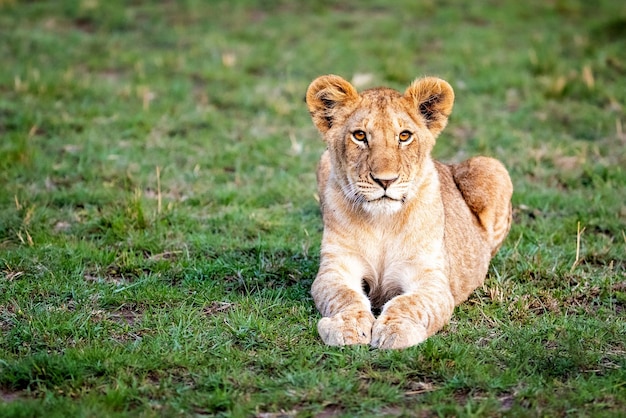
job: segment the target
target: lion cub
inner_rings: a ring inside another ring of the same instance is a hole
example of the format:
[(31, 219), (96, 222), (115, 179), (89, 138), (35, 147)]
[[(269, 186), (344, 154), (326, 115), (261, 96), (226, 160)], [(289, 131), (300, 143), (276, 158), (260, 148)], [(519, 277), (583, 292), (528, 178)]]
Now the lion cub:
[[(369, 344), (379, 348), (403, 348), (418, 344), (441, 329), (450, 319), (455, 305), (465, 301), (472, 291), (483, 283), (491, 257), (495, 254), (508, 233), (511, 222), (512, 183), (504, 166), (495, 159), (476, 157), (456, 165), (446, 165), (432, 159), (430, 154), (436, 138), (446, 125), (453, 106), (454, 94), (450, 85), (441, 79), (429, 77), (415, 80), (403, 94), (389, 88), (375, 88), (358, 93), (350, 83), (338, 76), (326, 75), (313, 80), (307, 91), (306, 102), (314, 123), (328, 145), (317, 168), (318, 189), (324, 226), (319, 272), (312, 286), (312, 296), (323, 317), (318, 324), (318, 332), (325, 343), (331, 345)], [(377, 319), (373, 316), (372, 308), (381, 312)]]

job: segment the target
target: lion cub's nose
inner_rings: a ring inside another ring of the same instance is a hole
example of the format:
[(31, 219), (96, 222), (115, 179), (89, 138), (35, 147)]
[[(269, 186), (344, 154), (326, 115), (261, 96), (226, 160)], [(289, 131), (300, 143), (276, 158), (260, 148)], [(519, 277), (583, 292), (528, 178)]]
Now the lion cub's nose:
[(375, 176), (374, 174), (370, 173), (370, 177), (385, 190), (387, 190), (390, 185), (398, 179), (398, 176), (392, 176), (388, 175), (382, 176)]

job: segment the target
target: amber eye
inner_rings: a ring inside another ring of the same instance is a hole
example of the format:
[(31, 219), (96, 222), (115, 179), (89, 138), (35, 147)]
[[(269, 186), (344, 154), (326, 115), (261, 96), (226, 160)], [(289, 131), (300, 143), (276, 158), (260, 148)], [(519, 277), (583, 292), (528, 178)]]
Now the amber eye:
[(365, 132), (361, 130), (356, 130), (358, 131), (354, 131), (352, 135), (355, 140), (361, 142), (365, 141), (366, 139), (366, 134)]
[(407, 131), (403, 131), (399, 134), (399, 138), (400, 142), (405, 142), (409, 141), (412, 137), (412, 136), (411, 132)]

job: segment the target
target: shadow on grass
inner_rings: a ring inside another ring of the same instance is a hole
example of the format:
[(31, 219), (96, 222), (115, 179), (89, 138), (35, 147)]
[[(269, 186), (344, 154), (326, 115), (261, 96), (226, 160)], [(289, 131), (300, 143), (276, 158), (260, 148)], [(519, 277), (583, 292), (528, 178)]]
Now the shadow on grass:
[(290, 289), (296, 292), (286, 292), (287, 298), (296, 300), (308, 296), (309, 288), (316, 274), (319, 261), (318, 256), (310, 257), (304, 254), (284, 249), (265, 249), (252, 247), (211, 254), (204, 267), (196, 275), (195, 280), (210, 280), (219, 283), (225, 292), (246, 296), (253, 295), (272, 289)]
[(81, 387), (87, 378), (105, 376), (106, 370), (103, 362), (105, 358), (97, 359), (86, 356), (51, 355), (46, 353), (38, 353), (27, 359), (15, 362), (5, 363), (0, 374), (0, 387), (8, 393), (26, 390), (33, 391), (44, 387), (49, 389), (69, 384), (75, 387)]

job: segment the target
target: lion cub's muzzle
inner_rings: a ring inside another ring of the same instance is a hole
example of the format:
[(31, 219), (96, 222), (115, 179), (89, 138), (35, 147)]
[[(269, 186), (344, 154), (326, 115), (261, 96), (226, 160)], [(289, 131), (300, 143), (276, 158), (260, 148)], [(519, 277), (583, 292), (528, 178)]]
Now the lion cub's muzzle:
[(369, 176), (374, 183), (372, 185), (375, 190), (372, 194), (373, 199), (370, 200), (386, 199), (400, 201), (404, 199), (405, 191), (399, 181), (399, 174), (392, 172), (388, 172), (378, 173), (370, 172)]
[[(366, 201), (375, 205), (379, 202), (393, 203), (396, 210), (395, 204), (402, 204), (406, 198), (407, 189), (405, 183), (400, 180), (399, 174), (392, 172), (386, 172), (378, 173), (370, 171), (368, 181), (360, 183), (361, 192)], [(375, 209), (373, 207), (366, 209)], [(386, 209), (392, 209), (391, 207)]]

